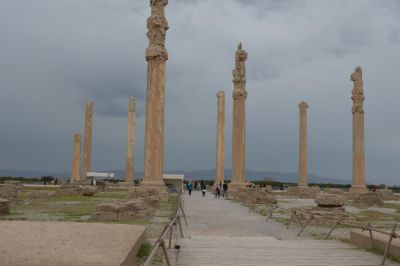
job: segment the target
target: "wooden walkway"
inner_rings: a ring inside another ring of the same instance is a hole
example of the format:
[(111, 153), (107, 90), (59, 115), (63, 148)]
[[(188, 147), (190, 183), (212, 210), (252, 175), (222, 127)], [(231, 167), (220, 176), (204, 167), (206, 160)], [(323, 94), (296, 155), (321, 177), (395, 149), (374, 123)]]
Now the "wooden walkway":
[[(286, 230), (283, 225), (273, 222), (266, 223), (264, 217), (257, 214), (249, 213), (247, 208), (227, 200), (221, 199), (216, 199), (210, 195), (202, 198), (198, 192), (194, 192), (191, 197), (185, 196), (185, 208), (190, 225), (184, 227), (185, 238), (177, 240), (180, 247), (177, 256), (176, 266), (202, 266), (206, 265), (223, 266), (309, 266), (335, 265), (340, 266), (365, 266), (380, 265), (382, 257), (338, 241), (328, 240), (318, 240), (307, 238), (299, 238), (295, 236), (299, 228), (294, 231)], [(399, 265), (388, 260), (386, 265)]]
[[(275, 266), (319, 266), (323, 265), (336, 266), (354, 266), (381, 265), (382, 257), (360, 250), (355, 247), (337, 241), (323, 240), (279, 240), (273, 237), (220, 237), (192, 236), (192, 237), (179, 240), (181, 247), (178, 254), (178, 258), (176, 266), (202, 266), (206, 265), (225, 266), (231, 266), (235, 265), (246, 266), (264, 266), (268, 265)], [(388, 263), (385, 265), (398, 265)]]

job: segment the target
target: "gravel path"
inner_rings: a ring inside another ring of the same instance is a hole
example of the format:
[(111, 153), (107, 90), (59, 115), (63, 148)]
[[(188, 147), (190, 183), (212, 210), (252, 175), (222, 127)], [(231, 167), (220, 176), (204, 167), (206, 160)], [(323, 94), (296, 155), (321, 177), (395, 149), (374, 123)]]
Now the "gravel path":
[(239, 203), (221, 198), (217, 200), (211, 193), (206, 193), (205, 197), (201, 197), (201, 192), (193, 191), (190, 197), (186, 193), (184, 197), (185, 203), (185, 210), (189, 219), (189, 225), (184, 228), (186, 235), (200, 235), (223, 236), (273, 236), (279, 239), (300, 239), (296, 236), (298, 228), (287, 229), (280, 223), (272, 221), (265, 222), (266, 217), (249, 211), (249, 209)]

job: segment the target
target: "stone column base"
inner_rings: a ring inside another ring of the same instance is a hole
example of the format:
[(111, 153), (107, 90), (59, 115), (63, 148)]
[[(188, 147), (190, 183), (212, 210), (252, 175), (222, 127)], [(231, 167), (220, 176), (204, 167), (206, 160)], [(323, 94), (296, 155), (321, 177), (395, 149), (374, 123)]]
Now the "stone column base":
[(122, 187), (134, 187), (135, 185), (135, 183), (133, 182), (129, 182), (123, 181), (125, 182), (118, 182), (118, 185)]
[(349, 190), (349, 191), (351, 194), (355, 194), (366, 193), (367, 192), (367, 188), (364, 186), (352, 186)]

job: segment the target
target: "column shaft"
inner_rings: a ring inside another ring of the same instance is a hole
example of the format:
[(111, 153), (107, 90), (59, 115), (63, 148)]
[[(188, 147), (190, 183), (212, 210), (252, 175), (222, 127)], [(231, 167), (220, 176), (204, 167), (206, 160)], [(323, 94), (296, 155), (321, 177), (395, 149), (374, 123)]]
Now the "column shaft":
[(84, 148), (83, 167), (83, 171), (82, 175), (83, 179), (86, 179), (87, 177), (86, 173), (91, 171), (91, 150), (92, 138), (93, 116), (93, 103), (90, 99), (86, 105), (85, 118), (85, 122), (84, 143)]
[(133, 182), (134, 178), (134, 158), (135, 136), (135, 108), (135, 98), (131, 97), (129, 101), (128, 108), (128, 119), (127, 140), (127, 145), (126, 164), (126, 168), (125, 181), (128, 182)]
[(70, 181), (72, 182), (75, 181), (75, 182), (80, 180), (80, 175), (81, 155), (81, 134), (79, 134), (75, 133), (73, 136), (73, 143), (72, 162), (72, 168)]
[(217, 140), (216, 147), (217, 151), (216, 160), (216, 169), (215, 184), (218, 184), (220, 182), (224, 183), (224, 164), (225, 152), (224, 148), (225, 140), (225, 95), (223, 91), (219, 91), (217, 94), (218, 103), (217, 110)]
[(307, 185), (307, 110), (308, 106), (306, 102), (301, 102), (299, 105), (300, 110), (299, 129), (299, 181), (298, 186), (306, 187)]

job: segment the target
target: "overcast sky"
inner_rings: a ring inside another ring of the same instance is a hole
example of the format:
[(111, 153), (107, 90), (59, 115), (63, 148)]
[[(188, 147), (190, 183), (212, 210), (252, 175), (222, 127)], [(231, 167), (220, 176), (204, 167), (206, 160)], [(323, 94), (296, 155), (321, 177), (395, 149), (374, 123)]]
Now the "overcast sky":
[[(235, 49), (240, 41), (248, 53), (247, 68), (247, 168), (253, 170), (298, 171), (298, 103), (303, 100), (308, 102), (309, 142), (309, 172), (326, 177), (351, 179), (351, 74), (357, 64), (363, 67), (365, 98), (366, 180), (400, 184), (400, 1), (348, 1), (188, 0), (170, 0), (166, 12), (170, 28), (167, 33), (166, 46), (169, 52), (166, 81), (165, 146), (165, 169), (213, 169), (215, 164), (217, 90), (226, 91), (226, 168), (231, 168), (232, 76)], [(149, 0), (0, 0), (0, 169), (69, 171), (71, 163), (72, 137), (73, 132), (83, 132), (85, 102), (90, 98), (94, 100), (94, 117), (92, 170), (124, 169), (128, 98), (135, 95), (137, 99), (137, 123), (136, 170), (143, 170), (144, 115), (146, 90), (146, 64), (144, 52), (147, 45), (146, 20), (150, 13)]]

